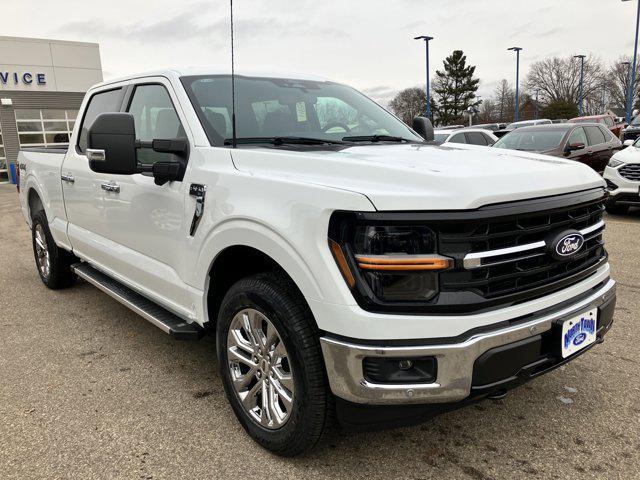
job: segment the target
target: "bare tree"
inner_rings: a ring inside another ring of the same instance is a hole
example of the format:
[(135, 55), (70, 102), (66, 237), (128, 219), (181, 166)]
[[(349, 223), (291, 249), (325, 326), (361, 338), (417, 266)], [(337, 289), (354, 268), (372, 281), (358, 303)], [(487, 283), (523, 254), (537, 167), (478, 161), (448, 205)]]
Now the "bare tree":
[(494, 95), (493, 100), (496, 106), (496, 116), (495, 120), (499, 122), (508, 122), (513, 120), (515, 107), (515, 91), (506, 79), (502, 79), (496, 87), (494, 91)]
[[(533, 63), (526, 80), (526, 87), (529, 92), (539, 91), (539, 101), (546, 104), (560, 102), (575, 104), (579, 103), (580, 79), (580, 61), (571, 57), (566, 58), (552, 57)], [(599, 59), (594, 57), (590, 57), (584, 61), (584, 76), (583, 87), (584, 109), (585, 114), (597, 113), (601, 108), (602, 90), (606, 80), (605, 71)]]
[(411, 125), (414, 117), (425, 114), (426, 108), (426, 95), (425, 91), (417, 87), (412, 87), (401, 91), (390, 101), (389, 106), (393, 111), (402, 121), (408, 125)]
[(498, 106), (495, 101), (491, 99), (488, 99), (481, 102), (477, 119), (478, 119), (478, 123), (492, 123), (497, 121), (498, 115)]
[[(609, 103), (612, 107), (625, 109), (626, 105), (629, 85), (630, 73), (630, 65), (624, 63), (627, 62), (630, 64), (632, 59), (628, 56), (621, 56), (609, 69), (607, 77), (607, 94), (609, 98)], [(636, 76), (636, 91), (635, 98), (637, 99), (640, 95), (640, 70)]]

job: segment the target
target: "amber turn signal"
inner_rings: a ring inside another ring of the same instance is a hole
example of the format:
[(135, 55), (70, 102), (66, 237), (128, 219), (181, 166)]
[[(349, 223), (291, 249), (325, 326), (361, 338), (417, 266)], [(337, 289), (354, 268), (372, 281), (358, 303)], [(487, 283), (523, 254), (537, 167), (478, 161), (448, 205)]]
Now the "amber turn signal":
[(355, 255), (359, 268), (367, 270), (390, 271), (414, 271), (437, 270), (443, 270), (451, 266), (451, 259), (439, 256), (409, 255)]
[(350, 288), (353, 288), (355, 285), (355, 279), (350, 269), (347, 261), (340, 245), (333, 240), (329, 239), (329, 245), (333, 255), (340, 270), (345, 280)]

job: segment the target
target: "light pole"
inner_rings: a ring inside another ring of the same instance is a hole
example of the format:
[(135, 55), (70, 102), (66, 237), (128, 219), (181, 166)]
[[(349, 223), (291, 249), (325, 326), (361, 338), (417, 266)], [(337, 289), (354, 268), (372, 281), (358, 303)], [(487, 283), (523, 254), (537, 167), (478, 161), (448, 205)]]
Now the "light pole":
[(627, 118), (628, 108), (629, 90), (631, 74), (631, 62), (627, 61), (621, 62), (622, 65), (626, 65), (627, 69), (627, 79), (626, 88), (624, 93), (625, 97), (625, 114)]
[(416, 40), (424, 40), (426, 48), (426, 117), (431, 119), (430, 94), (430, 82), (429, 59), (429, 41), (433, 39), (433, 37), (425, 36), (418, 36), (413, 38)]
[(539, 98), (539, 90), (536, 90), (535, 93), (536, 93), (535, 100), (535, 117), (536, 121), (538, 119), (539, 111), (538, 96)]
[(574, 58), (577, 58), (581, 60), (580, 80), (579, 89), (579, 116), (582, 117), (583, 115), (583, 91), (584, 69), (584, 59), (587, 57), (584, 55), (574, 55)]
[(520, 51), (523, 49), (520, 47), (512, 47), (507, 50), (516, 52), (516, 87), (515, 110), (515, 121), (517, 122), (519, 119), (519, 63)]
[[(633, 108), (633, 101), (635, 94), (636, 65), (638, 41), (638, 31), (640, 27), (640, 0), (638, 2), (636, 24), (636, 28), (634, 45), (633, 64), (631, 78), (629, 85), (628, 95), (626, 109), (626, 118), (628, 125), (631, 121), (631, 116)], [(630, 0), (622, 0), (623, 2)]]

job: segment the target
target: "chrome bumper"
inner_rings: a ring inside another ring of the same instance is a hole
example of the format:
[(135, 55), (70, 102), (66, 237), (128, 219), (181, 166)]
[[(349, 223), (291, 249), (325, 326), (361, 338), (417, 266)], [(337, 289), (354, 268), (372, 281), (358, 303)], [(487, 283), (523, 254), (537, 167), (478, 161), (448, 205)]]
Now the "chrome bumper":
[[(365, 404), (397, 404), (440, 403), (460, 401), (469, 396), (471, 391), (473, 367), (476, 359), (489, 349), (521, 340), (550, 330), (554, 322), (566, 317), (570, 317), (590, 308), (597, 308), (615, 295), (615, 281), (609, 279), (605, 285), (596, 292), (574, 304), (554, 312), (517, 325), (485, 333), (475, 335), (460, 343), (402, 347), (383, 347), (360, 345), (325, 337), (321, 337), (321, 344), (330, 385), (334, 394), (350, 402)], [(421, 384), (376, 384), (365, 380), (363, 372), (363, 358), (368, 357), (404, 357), (434, 356), (437, 360), (437, 377), (435, 383)]]

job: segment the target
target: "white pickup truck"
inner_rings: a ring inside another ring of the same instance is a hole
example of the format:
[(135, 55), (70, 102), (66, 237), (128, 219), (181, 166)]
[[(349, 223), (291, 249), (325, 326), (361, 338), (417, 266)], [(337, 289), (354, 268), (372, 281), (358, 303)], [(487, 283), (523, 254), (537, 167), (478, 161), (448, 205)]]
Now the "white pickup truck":
[(50, 288), (70, 287), (80, 276), (178, 339), (199, 339), (206, 331), (217, 335), (217, 364), (229, 401), (241, 424), (258, 443), (281, 455), (295, 455), (315, 445), (333, 420), (353, 429), (412, 423), (483, 398), (503, 397), (507, 390), (575, 358), (601, 341), (612, 322), (616, 293), (603, 243), (605, 182), (588, 167), (568, 160), (482, 147), (433, 144), (429, 121), (417, 118), (412, 129), (362, 94), (340, 83), (309, 76), (236, 75), (233, 102), (230, 75), (210, 70), (169, 71), (138, 75), (99, 84), (87, 92), (67, 150), (25, 149), (19, 154), (21, 207), (32, 230), (35, 259), (41, 279)]

